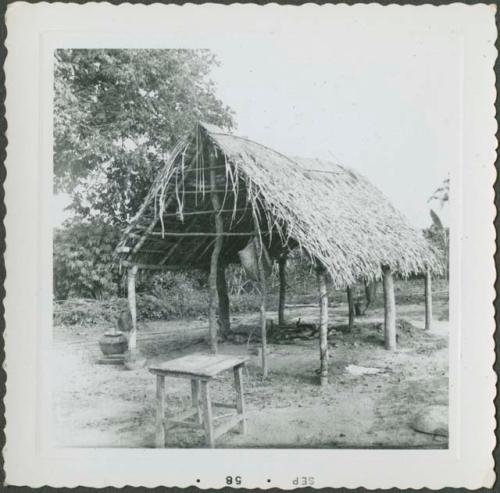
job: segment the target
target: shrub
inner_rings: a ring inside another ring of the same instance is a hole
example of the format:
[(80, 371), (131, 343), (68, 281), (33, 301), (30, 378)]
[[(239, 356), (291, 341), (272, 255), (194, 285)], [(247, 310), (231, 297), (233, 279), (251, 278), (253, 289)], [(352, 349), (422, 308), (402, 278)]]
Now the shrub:
[(60, 300), (71, 298), (89, 298), (100, 299), (118, 294), (118, 290), (121, 277), (116, 260), (113, 256), (113, 251), (118, 240), (119, 232), (112, 227), (104, 224), (71, 224), (63, 228), (54, 230), (54, 268), (54, 293), (55, 299)]
[(53, 325), (75, 325), (79, 326), (90, 325), (115, 325), (120, 312), (127, 307), (127, 299), (114, 297), (107, 300), (79, 299), (70, 299), (54, 302)]

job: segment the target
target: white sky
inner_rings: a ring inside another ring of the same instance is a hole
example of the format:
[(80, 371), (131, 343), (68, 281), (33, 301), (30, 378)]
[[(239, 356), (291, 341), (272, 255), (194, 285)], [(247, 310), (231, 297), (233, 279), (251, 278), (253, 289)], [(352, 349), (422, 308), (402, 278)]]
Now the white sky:
[(236, 111), (237, 133), (291, 155), (327, 159), (358, 170), (378, 186), (415, 226), (421, 227), (430, 225), (429, 206), (441, 213), (438, 203), (428, 204), (427, 200), (458, 161), (459, 143), (459, 47), (456, 37), (441, 31), (441, 23), (418, 25), (395, 21), (390, 30), (360, 20), (356, 22), (339, 22), (330, 28), (319, 22), (314, 36), (305, 42), (301, 36), (283, 32), (249, 44), (244, 40), (215, 50), (222, 64), (214, 73), (221, 98)]
[[(322, 16), (319, 8), (316, 15), (301, 18), (297, 9), (289, 16), (248, 16), (243, 30), (234, 25), (224, 36), (208, 33), (206, 46), (216, 53), (221, 64), (213, 73), (219, 97), (236, 112), (237, 133), (287, 154), (331, 160), (359, 171), (379, 187), (415, 226), (424, 227), (430, 224), (429, 207), (441, 212), (437, 203), (430, 205), (426, 201), (459, 160), (460, 47), (455, 26), (444, 10), (432, 8), (426, 10), (410, 8), (373, 9), (365, 15), (360, 10), (344, 9)], [(64, 198), (55, 200), (55, 217), (59, 217)], [(447, 223), (447, 212), (441, 213)]]

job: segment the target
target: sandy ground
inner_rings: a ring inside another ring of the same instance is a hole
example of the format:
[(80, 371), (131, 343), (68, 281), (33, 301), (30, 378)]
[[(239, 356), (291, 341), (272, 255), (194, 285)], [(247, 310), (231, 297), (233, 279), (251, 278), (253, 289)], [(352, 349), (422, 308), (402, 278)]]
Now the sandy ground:
[[(445, 448), (448, 439), (413, 431), (409, 425), (414, 415), (432, 405), (448, 405), (448, 323), (446, 319), (447, 301), (437, 299), (434, 303), (436, 318), (432, 332), (423, 331), (423, 306), (418, 304), (399, 305), (398, 320), (404, 322), (398, 337), (398, 350), (390, 353), (383, 348), (383, 309), (372, 309), (367, 316), (357, 318), (355, 330), (349, 334), (335, 330), (330, 337), (330, 378), (327, 387), (318, 386), (319, 349), (317, 340), (270, 345), (270, 376), (262, 382), (258, 357), (253, 355), (244, 374), (245, 396), (248, 413), (248, 432), (245, 436), (231, 431), (218, 440), (217, 447), (332, 448)], [(53, 353), (53, 391), (55, 440), (58, 445), (82, 447), (152, 447), (154, 443), (154, 378), (146, 368), (129, 372), (121, 367), (94, 364), (100, 355), (97, 342), (105, 327), (75, 328), (55, 327)], [(206, 352), (207, 321), (198, 319), (140, 324), (139, 348), (150, 363), (196, 352)], [(190, 405), (190, 386), (187, 380), (166, 378), (168, 414), (178, 413)], [(170, 431), (167, 438), (168, 447), (204, 447), (202, 432), (185, 428)], [(212, 399), (229, 402), (234, 398), (231, 373), (226, 373), (212, 384)], [(317, 321), (317, 307), (295, 307), (288, 310), (289, 318), (301, 317), (303, 321)], [(223, 344), (220, 353), (249, 354), (256, 344)], [(330, 307), (330, 322), (339, 326), (346, 324), (346, 305)], [(373, 375), (354, 376), (345, 369), (349, 365), (377, 368), (380, 372)], [(255, 313), (232, 318), (233, 326), (259, 324)]]

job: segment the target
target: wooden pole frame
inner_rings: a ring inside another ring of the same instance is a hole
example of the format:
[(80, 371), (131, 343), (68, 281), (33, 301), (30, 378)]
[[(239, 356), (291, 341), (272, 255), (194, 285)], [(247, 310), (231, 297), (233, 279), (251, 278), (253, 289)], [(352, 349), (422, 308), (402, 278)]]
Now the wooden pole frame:
[(348, 328), (349, 332), (351, 332), (354, 326), (355, 315), (355, 311), (353, 295), (353, 291), (351, 286), (347, 286), (347, 290), (346, 288), (347, 293), (348, 313)]
[(129, 336), (128, 345), (128, 349), (130, 353), (136, 352), (137, 348), (137, 320), (136, 297), (136, 278), (138, 270), (138, 266), (134, 264), (128, 268), (127, 275), (127, 293), (130, 315), (131, 313), (132, 325), (132, 329)]
[(255, 231), (254, 242), (257, 258), (258, 280), (260, 288), (260, 294), (261, 294), (259, 311), (260, 315), (261, 341), (261, 354), (262, 378), (266, 379), (268, 375), (267, 342), (267, 320), (266, 313), (267, 291), (267, 287), (266, 276), (262, 260), (263, 254), (263, 247), (261, 235), (258, 235), (259, 227), (258, 220), (254, 213), (253, 218)]
[(389, 350), (395, 350), (397, 346), (396, 329), (396, 310), (394, 288), (394, 284), (392, 272), (389, 266), (382, 266), (384, 298), (384, 334), (385, 348)]
[(226, 274), (226, 265), (219, 261), (218, 263), (217, 276), (217, 287), (219, 306), (219, 318), (222, 338), (226, 338), (231, 329), (230, 320), (230, 303), (228, 293)]
[(209, 173), (211, 190), (210, 195), (214, 212), (215, 224), (215, 242), (211, 257), (209, 279), (209, 328), (210, 348), (212, 353), (216, 354), (218, 351), (217, 316), (218, 293), (217, 288), (217, 277), (219, 257), (222, 249), (223, 239), (223, 221), (221, 215), (217, 214), (221, 207), (219, 199), (216, 190), (216, 176), (215, 171), (212, 167)]
[(425, 330), (431, 330), (432, 326), (433, 317), (432, 296), (432, 277), (431, 273), (429, 269), (427, 269), (425, 275), (424, 285), (425, 297)]
[(319, 338), (320, 360), (320, 385), (324, 386), (328, 384), (328, 296), (325, 270), (322, 266), (317, 265), (316, 269), (318, 285), (319, 297), (320, 318), (319, 323)]
[(285, 325), (285, 318), (284, 311), (285, 313), (286, 290), (286, 274), (287, 254), (283, 253), (278, 259), (279, 273), (279, 294), (278, 317), (278, 323), (280, 326)]

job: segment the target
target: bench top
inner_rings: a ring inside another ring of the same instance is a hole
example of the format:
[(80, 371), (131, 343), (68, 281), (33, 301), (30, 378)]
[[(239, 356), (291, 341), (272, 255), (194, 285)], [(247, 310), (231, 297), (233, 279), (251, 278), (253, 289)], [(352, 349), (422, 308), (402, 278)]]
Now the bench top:
[(222, 372), (244, 364), (249, 358), (245, 356), (216, 354), (218, 355), (192, 354), (153, 365), (148, 368), (151, 373), (168, 376), (211, 378)]

